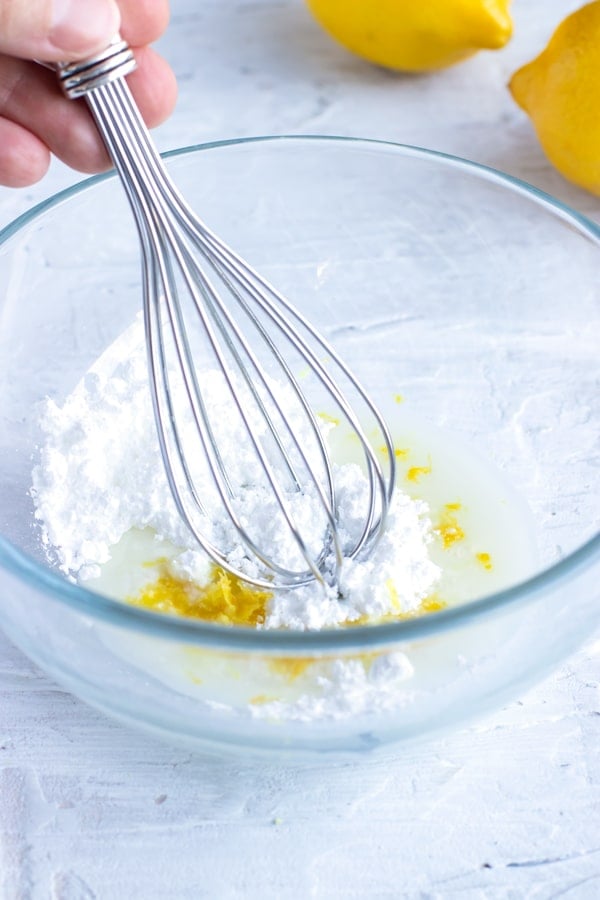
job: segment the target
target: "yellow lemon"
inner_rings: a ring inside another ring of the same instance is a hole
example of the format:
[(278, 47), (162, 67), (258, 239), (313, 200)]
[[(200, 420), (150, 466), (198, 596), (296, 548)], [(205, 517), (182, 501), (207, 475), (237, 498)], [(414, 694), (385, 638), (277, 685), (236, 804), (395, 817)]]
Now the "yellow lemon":
[(547, 47), (539, 56), (516, 72), (511, 79), (509, 87), (515, 100), (530, 116), (547, 157), (566, 178), (600, 196), (600, 1), (596, 0), (567, 17), (554, 33)]
[(309, 7), (320, 24), (345, 47), (367, 60), (389, 68), (407, 71), (421, 71), (440, 68), (454, 64), (482, 49), (497, 49), (505, 45), (512, 33), (512, 23), (508, 10), (510, 0), (307, 0)]

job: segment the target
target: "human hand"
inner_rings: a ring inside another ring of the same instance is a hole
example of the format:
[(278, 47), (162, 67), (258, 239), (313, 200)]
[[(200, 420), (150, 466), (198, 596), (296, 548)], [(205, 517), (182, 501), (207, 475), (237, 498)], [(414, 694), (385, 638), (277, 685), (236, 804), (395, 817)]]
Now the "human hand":
[(110, 167), (110, 160), (85, 103), (70, 101), (61, 94), (55, 75), (32, 61), (38, 59), (50, 62), (74, 60), (86, 57), (105, 48), (118, 31), (134, 50), (138, 67), (127, 80), (144, 118), (151, 128), (169, 116), (175, 104), (176, 86), (174, 75), (166, 62), (147, 46), (161, 35), (168, 22), (168, 0), (0, 0), (0, 184), (15, 187), (30, 185), (41, 179), (49, 166), (52, 153), (74, 168), (87, 173), (98, 172)]

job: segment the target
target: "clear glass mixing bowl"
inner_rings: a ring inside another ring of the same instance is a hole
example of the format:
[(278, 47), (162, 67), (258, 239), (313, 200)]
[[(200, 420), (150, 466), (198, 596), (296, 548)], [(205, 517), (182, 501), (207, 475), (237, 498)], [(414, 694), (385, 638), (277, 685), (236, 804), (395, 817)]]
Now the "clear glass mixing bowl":
[[(535, 189), (484, 167), (416, 148), (351, 139), (288, 137), (229, 142), (177, 151), (167, 161), (177, 183), (206, 222), (297, 303), (338, 348), (377, 400), (399, 390), (424, 419), (473, 447), (503, 470), (530, 508), (539, 556), (524, 580), (504, 590), (416, 619), (316, 633), (268, 632), (221, 627), (165, 616), (117, 602), (68, 581), (46, 561), (29, 491), (38, 435), (38, 404), (43, 397), (65, 398), (95, 358), (130, 324), (141, 304), (137, 235), (119, 183), (111, 176), (91, 179), (37, 207), (0, 233), (0, 622), (12, 640), (51, 675), (82, 698), (117, 717), (194, 746), (313, 753), (359, 752), (452, 727), (511, 699), (572, 651), (597, 625), (600, 588), (600, 538), (598, 532), (598, 226)], [(280, 672), (296, 657), (330, 667), (332, 659), (365, 658), (381, 660), (402, 652), (413, 670), (383, 703), (354, 704), (309, 721), (277, 715), (259, 716), (240, 697), (238, 686), (257, 673)], [(198, 663), (213, 674), (207, 683), (186, 673)]]

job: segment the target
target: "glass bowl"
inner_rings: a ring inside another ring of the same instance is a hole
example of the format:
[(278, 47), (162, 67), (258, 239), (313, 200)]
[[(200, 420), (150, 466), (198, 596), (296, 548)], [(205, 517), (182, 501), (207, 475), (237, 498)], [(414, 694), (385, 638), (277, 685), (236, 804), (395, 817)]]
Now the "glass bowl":
[[(175, 151), (166, 160), (176, 182), (205, 221), (290, 297), (327, 336), (383, 407), (424, 425), (432, 456), (445, 468), (451, 494), (453, 466), (476, 504), (482, 471), (498, 471), (522, 506), (513, 528), (504, 523), (509, 575), (492, 589), (480, 586), (471, 598), (416, 618), (317, 632), (270, 631), (228, 627), (163, 615), (122, 603), (70, 581), (47, 561), (29, 490), (39, 440), (39, 401), (65, 398), (93, 362), (133, 320), (141, 304), (137, 235), (120, 185), (113, 176), (93, 178), (52, 198), (12, 223), (0, 235), (0, 622), (11, 639), (59, 682), (90, 703), (123, 720), (194, 747), (303, 754), (353, 754), (452, 728), (513, 698), (575, 649), (597, 626), (600, 571), (598, 524), (598, 226), (533, 188), (485, 167), (422, 149), (370, 141), (314, 137), (273, 137), (219, 143)], [(511, 573), (511, 561), (529, 541), (536, 546)], [(262, 696), (247, 697), (260, 684)]]

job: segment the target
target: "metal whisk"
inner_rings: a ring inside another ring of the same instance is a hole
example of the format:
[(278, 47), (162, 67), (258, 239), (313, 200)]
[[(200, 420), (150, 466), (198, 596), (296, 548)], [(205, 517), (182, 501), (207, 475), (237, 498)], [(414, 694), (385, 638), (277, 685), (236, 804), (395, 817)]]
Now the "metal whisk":
[[(189, 207), (172, 182), (146, 128), (124, 78), (135, 68), (134, 56), (126, 43), (117, 38), (104, 52), (81, 62), (55, 65), (63, 92), (70, 98), (85, 97), (122, 182), (135, 217), (141, 243), (144, 317), (154, 415), (166, 476), (179, 513), (201, 547), (219, 566), (260, 587), (289, 589), (315, 579), (331, 584), (338, 583), (343, 559), (369, 552), (383, 531), (395, 481), (394, 448), (385, 422), (355, 377), (305, 317), (202, 222)], [(276, 528), (292, 536), (297, 561), (277, 559), (265, 551), (243, 510), (244, 476), (234, 472), (231, 451), (218, 442), (220, 423), (209, 413), (202, 385), (207, 367), (220, 371), (229, 399), (221, 413), (224, 419), (234, 418), (246, 444), (253, 448), (266, 499), (275, 498)], [(359, 527), (350, 535), (338, 507), (334, 469), (318, 415), (332, 405), (359, 452), (369, 482)], [(202, 454), (219, 501), (235, 530), (242, 556), (232, 560), (231, 549), (206, 536), (207, 486), (196, 477), (196, 455)], [(297, 525), (293, 500), (309, 492), (320, 510), (308, 533)], [(193, 424), (193, 441), (181, 425), (182, 411)], [(243, 558), (256, 564), (250, 574)]]

